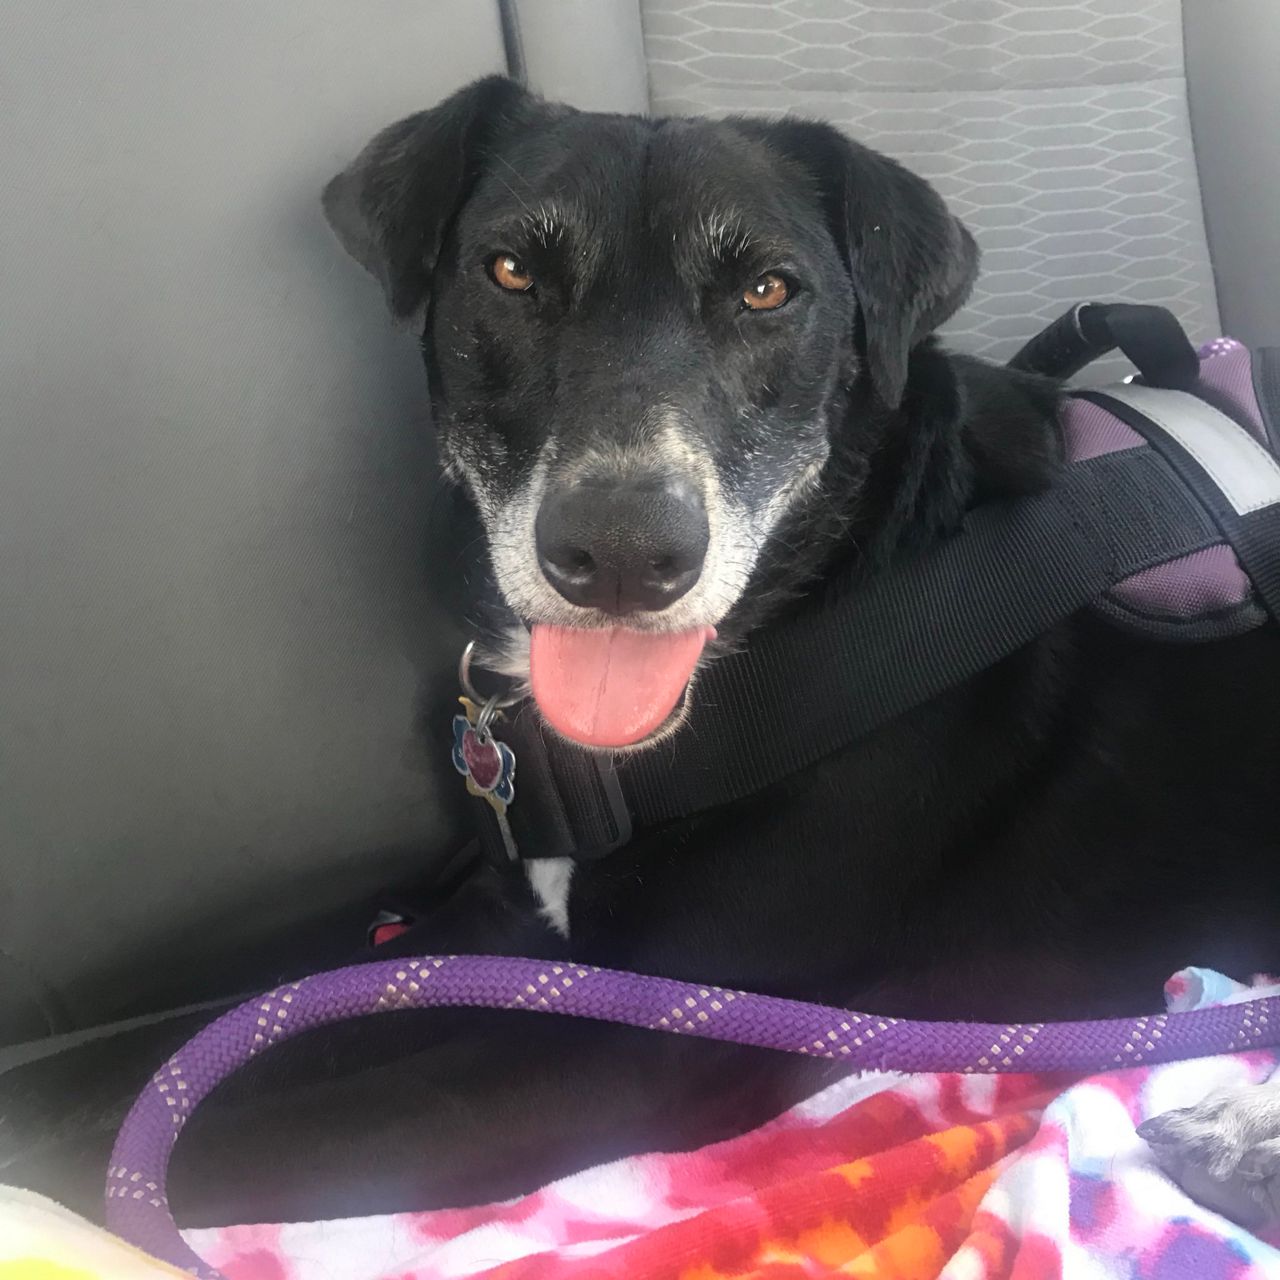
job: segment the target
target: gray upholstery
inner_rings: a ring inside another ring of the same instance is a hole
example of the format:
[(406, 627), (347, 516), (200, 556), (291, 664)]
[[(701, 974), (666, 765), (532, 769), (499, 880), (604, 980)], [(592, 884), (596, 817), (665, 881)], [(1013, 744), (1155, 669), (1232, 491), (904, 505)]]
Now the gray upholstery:
[(638, 0), (505, 0), (504, 8), (513, 73), (521, 75), (531, 89), (551, 99), (568, 102), (584, 110), (645, 113), (648, 106), (648, 86)]
[[(653, 110), (688, 113), (712, 111), (788, 112), (830, 119), (931, 179), (975, 232), (984, 253), (983, 273), (968, 305), (947, 329), (959, 346), (1001, 359), (1011, 354), (1036, 325), (1088, 296), (1167, 303), (1194, 335), (1216, 335), (1219, 325), (1186, 106), (1180, 0), (946, 0), (906, 4), (898, 0), (782, 0), (771, 4), (708, 0), (642, 0)], [(1123, 365), (1093, 371), (1102, 378)]]
[(428, 854), (454, 839), (448, 812), (456, 791), (440, 792), (416, 743), (415, 702), (423, 678), (445, 681), (459, 644), (448, 610), (434, 606), (422, 537), (435, 490), (424, 412), (424, 380), (412, 335), (393, 332), (377, 289), (338, 249), (319, 215), (319, 188), (378, 127), (505, 63), (497, 5), (473, 0), (221, 0), (208, 6), (161, 0), (0, 0), (0, 556), (0, 1040), (256, 984), (295, 929), (361, 908), (377, 886), (421, 869)]
[(1186, 0), (1184, 14), (1191, 119), (1220, 309), (1225, 331), (1250, 343), (1280, 345), (1280, 4), (1275, 0)]

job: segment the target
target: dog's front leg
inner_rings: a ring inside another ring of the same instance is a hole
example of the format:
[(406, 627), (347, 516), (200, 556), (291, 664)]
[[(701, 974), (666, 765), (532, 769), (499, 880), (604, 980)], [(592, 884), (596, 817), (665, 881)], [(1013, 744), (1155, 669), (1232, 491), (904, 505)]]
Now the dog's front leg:
[(1220, 1089), (1195, 1106), (1174, 1110), (1145, 1121), (1137, 1131), (1150, 1145), (1160, 1166), (1197, 1202), (1254, 1230), (1280, 1222), (1280, 1070), (1264, 1083)]

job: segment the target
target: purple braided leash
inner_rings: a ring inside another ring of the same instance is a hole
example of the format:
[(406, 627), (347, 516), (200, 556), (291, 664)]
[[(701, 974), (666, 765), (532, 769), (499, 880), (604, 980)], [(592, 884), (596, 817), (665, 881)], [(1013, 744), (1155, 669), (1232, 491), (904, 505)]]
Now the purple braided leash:
[(1107, 1070), (1280, 1045), (1280, 996), (1178, 1014), (1158, 1014), (1137, 1018), (1039, 1024), (998, 1024), (901, 1020), (779, 998), (572, 964), (496, 957), (449, 957), (375, 962), (315, 975), (248, 1001), (213, 1022), (170, 1058), (140, 1095), (122, 1126), (111, 1158), (106, 1191), (107, 1224), (113, 1232), (153, 1255), (207, 1280), (223, 1280), (183, 1243), (167, 1205), (166, 1184), (170, 1153), (192, 1112), (215, 1086), (261, 1052), (305, 1030), (352, 1018), (399, 1009), (453, 1006), (514, 1009), (565, 1014), (839, 1060), (854, 1070), (984, 1073)]

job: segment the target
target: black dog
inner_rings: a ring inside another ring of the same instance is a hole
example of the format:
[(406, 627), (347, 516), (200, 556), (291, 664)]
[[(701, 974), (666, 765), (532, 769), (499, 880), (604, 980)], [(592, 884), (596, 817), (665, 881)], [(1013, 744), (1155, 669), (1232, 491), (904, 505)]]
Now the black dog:
[[(820, 123), (649, 119), (579, 113), (492, 78), (384, 131), (325, 192), (326, 211), (345, 245), (382, 283), (395, 314), (422, 317), (422, 346), (442, 457), (479, 515), (493, 576), (485, 604), (486, 665), (531, 686), (540, 713), (559, 733), (598, 749), (641, 750), (684, 731), (685, 688), (698, 669), (843, 571), (892, 574), (896, 557), (948, 533), (973, 504), (1051, 484), (1058, 458), (1053, 386), (944, 352), (929, 335), (963, 302), (978, 266), (974, 243), (925, 182)], [(1241, 974), (1280, 965), (1280, 813), (1273, 798), (1280, 741), (1280, 639), (1270, 629), (1208, 646), (1143, 643), (1086, 612), (986, 673), (753, 799), (637, 834), (627, 847), (596, 863), (475, 868), (399, 949), (533, 953), (915, 1015), (1023, 1020), (1147, 1011), (1170, 971), (1193, 961)], [(464, 1015), (402, 1015), (297, 1041), (263, 1058), (200, 1113), (177, 1151), (172, 1200), (185, 1221), (309, 1218), (506, 1196), (589, 1161), (644, 1147), (692, 1146), (755, 1125), (836, 1071), (825, 1064), (586, 1024)], [(17, 1173), (58, 1190), (69, 1156), (52, 1144)], [(101, 1091), (127, 1093), (139, 1078), (103, 1071)]]

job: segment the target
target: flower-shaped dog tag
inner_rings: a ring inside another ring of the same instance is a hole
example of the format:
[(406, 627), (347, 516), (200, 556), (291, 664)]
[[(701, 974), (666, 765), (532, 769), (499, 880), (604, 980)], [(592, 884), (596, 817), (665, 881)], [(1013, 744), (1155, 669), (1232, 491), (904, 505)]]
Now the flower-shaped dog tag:
[(508, 745), (495, 739), (488, 725), (496, 714), (489, 708), (489, 715), (466, 696), (458, 698), (466, 714), (453, 717), (453, 745), (452, 758), (455, 769), (464, 776), (469, 793), (485, 799), (500, 816), (514, 800), (515, 755)]

